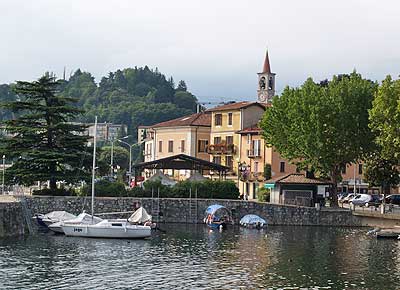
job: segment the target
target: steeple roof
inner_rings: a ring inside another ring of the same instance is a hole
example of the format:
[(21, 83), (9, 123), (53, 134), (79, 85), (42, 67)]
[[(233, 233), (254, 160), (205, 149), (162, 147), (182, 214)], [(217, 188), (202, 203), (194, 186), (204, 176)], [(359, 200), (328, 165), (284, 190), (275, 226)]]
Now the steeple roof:
[(270, 63), (269, 61), (268, 50), (266, 51), (266, 55), (265, 59), (262, 73), (268, 73), (270, 74), (271, 72)]

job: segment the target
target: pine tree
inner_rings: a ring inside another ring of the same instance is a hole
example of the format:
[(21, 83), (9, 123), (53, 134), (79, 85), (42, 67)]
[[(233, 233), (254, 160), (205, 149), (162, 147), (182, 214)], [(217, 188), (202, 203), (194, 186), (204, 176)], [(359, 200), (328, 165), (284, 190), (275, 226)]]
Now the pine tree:
[(86, 154), (86, 144), (87, 138), (84, 134), (85, 126), (70, 122), (83, 111), (73, 106), (76, 99), (64, 97), (58, 94), (60, 83), (52, 76), (47, 74), (37, 80), (32, 82), (18, 81), (14, 89), (15, 93), (19, 96), (18, 100), (5, 103), (1, 106), (17, 114), (17, 119), (4, 121), (5, 128), (12, 137), (0, 139), (0, 146), (8, 158), (14, 158), (15, 162), (6, 172), (9, 182), (15, 184), (31, 185), (37, 181), (50, 181), (50, 189), (55, 189), (57, 180), (72, 183), (83, 179), (88, 176), (82, 165)]

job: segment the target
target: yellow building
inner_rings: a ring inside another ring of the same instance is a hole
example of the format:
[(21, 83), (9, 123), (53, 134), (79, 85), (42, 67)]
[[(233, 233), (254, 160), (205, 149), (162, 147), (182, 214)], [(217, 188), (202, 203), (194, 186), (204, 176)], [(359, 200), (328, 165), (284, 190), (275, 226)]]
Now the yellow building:
[(257, 102), (238, 102), (224, 105), (207, 110), (206, 112), (211, 113), (211, 122), (210, 143), (207, 148), (207, 152), (209, 153), (209, 160), (215, 163), (227, 166), (231, 168), (230, 175), (231, 175), (231, 179), (238, 174), (238, 165), (241, 160), (241, 154), (240, 150), (241, 146), (241, 140), (240, 136), (237, 132), (259, 121), (265, 110), (265, 105)]
[[(211, 114), (209, 113), (202, 112), (159, 123), (149, 126), (142, 126), (138, 128), (139, 135), (139, 139), (143, 139), (144, 133), (144, 162), (152, 161), (167, 157), (173, 156), (179, 154), (183, 154), (209, 161), (209, 156), (206, 152), (206, 149), (209, 143), (211, 126)], [(178, 174), (187, 176), (189, 172), (181, 172)], [(147, 178), (151, 173), (147, 172)], [(172, 176), (173, 172), (167, 172)]]

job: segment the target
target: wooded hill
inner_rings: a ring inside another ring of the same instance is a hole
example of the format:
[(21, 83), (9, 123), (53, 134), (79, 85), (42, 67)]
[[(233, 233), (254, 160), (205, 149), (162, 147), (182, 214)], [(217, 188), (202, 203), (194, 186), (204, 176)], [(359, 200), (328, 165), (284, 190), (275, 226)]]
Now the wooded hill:
[[(185, 82), (181, 80), (176, 86), (172, 77), (168, 79), (156, 69), (151, 71), (147, 66), (143, 68), (128, 68), (109, 73), (108, 76), (102, 77), (98, 85), (90, 72), (84, 72), (79, 69), (67, 80), (61, 81), (60, 94), (66, 97), (72, 97), (78, 99), (77, 106), (84, 110), (84, 114), (77, 117), (76, 121), (93, 122), (94, 116), (98, 116), (99, 122), (110, 122), (128, 125), (128, 133), (135, 139), (137, 125), (150, 125), (196, 112), (197, 98), (188, 91)], [(13, 92), (13, 84), (2, 84), (0, 88), (0, 103), (15, 100), (19, 97)], [(0, 122), (14, 117), (10, 111), (0, 110)]]

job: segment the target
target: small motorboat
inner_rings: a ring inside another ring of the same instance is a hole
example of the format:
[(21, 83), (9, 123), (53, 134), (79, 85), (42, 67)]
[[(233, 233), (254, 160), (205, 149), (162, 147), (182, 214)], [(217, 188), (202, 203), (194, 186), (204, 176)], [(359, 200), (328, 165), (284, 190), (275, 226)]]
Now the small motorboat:
[(52, 224), (63, 221), (71, 219), (76, 218), (76, 216), (72, 214), (65, 211), (52, 211), (52, 212), (45, 214), (38, 214), (33, 217), (37, 222), (40, 226), (47, 227), (48, 227)]
[(69, 221), (63, 223), (61, 227), (66, 236), (101, 238), (118, 238), (133, 239), (146, 238), (151, 236), (151, 229), (156, 225), (151, 222), (151, 215), (148, 214), (144, 208), (141, 207), (133, 213), (128, 219), (105, 219), (98, 222), (94, 221), (92, 224), (89, 219), (87, 223), (72, 223)]
[(252, 214), (248, 214), (243, 217), (242, 218), (240, 221), (240, 225), (246, 227), (251, 228), (255, 228), (260, 229), (267, 225), (267, 221), (257, 215)]
[(212, 229), (224, 229), (226, 228), (228, 224), (233, 224), (233, 221), (231, 212), (225, 207), (221, 205), (215, 204), (208, 207), (205, 212), (206, 215), (204, 219), (205, 224)]
[(89, 214), (83, 212), (76, 217), (71, 219), (57, 222), (52, 224), (48, 226), (49, 229), (56, 233), (60, 233), (64, 234), (64, 232), (62, 228), (63, 225), (68, 224), (72, 225), (83, 224), (93, 224), (101, 222), (103, 219), (99, 217), (93, 216), (93, 217)]

